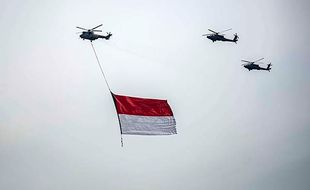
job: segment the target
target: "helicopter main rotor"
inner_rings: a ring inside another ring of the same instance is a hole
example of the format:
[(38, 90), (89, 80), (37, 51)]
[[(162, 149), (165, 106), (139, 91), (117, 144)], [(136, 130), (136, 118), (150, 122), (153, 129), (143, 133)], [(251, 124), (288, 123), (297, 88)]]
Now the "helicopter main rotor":
[[(251, 61), (243, 60), (240, 61), (245, 62), (249, 64), (253, 64), (258, 62), (259, 61), (263, 60), (265, 58), (261, 58), (255, 61)], [(246, 64), (241, 64), (244, 65), (248, 65)], [(262, 63), (257, 63), (260, 64)]]
[(232, 30), (232, 28), (229, 28), (231, 29), (227, 29), (219, 32), (213, 31), (215, 30), (207, 29), (211, 32), (213, 33), (209, 34), (205, 34), (201, 35), (204, 36), (215, 35), (213, 34), (218, 35), (220, 34), (225, 35), (223, 34), (221, 34), (230, 30)]
[(102, 32), (102, 30), (94, 30), (97, 28), (102, 26), (104, 24), (101, 24), (91, 29), (87, 29), (80, 27), (77, 26), (76, 28), (86, 31), (91, 32)]

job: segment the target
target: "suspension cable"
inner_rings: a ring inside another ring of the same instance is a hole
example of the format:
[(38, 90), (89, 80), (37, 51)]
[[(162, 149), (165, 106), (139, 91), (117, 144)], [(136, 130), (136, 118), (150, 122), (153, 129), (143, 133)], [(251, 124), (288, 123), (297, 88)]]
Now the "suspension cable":
[(102, 75), (109, 90), (111, 93), (111, 90), (105, 75), (103, 69), (99, 60), (96, 52), (92, 42), (91, 41), (91, 45), (95, 55), (98, 65), (101, 71)]

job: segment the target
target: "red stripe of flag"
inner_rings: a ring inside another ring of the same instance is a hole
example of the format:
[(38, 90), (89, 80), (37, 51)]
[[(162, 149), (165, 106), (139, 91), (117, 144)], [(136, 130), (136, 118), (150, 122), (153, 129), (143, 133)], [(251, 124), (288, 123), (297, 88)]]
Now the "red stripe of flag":
[(142, 98), (125, 96), (112, 94), (114, 98), (115, 103), (117, 112), (119, 114), (138, 115), (145, 116), (173, 116), (173, 113), (167, 101), (168, 100), (152, 99)]

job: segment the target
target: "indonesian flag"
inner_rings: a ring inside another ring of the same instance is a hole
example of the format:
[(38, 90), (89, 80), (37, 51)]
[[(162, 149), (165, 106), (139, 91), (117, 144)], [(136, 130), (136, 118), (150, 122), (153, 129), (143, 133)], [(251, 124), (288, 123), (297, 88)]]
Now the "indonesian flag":
[(137, 135), (168, 135), (177, 134), (176, 127), (176, 123), (174, 118), (173, 113), (167, 101), (167, 100), (152, 99), (133, 97), (118, 95), (112, 93), (113, 98), (116, 108), (122, 134)]

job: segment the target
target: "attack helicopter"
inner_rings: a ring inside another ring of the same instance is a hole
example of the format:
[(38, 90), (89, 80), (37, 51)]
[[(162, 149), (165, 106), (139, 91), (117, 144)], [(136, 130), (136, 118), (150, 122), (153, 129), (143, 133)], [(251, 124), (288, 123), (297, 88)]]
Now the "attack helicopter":
[(109, 38), (113, 35), (109, 32), (108, 31), (106, 36), (105, 36), (93, 33), (96, 32), (102, 32), (102, 30), (94, 30), (97, 28), (102, 26), (102, 24), (99, 25), (91, 29), (87, 29), (80, 27), (75, 27), (82, 30), (84, 30), (80, 36), (84, 41), (86, 39), (91, 41), (98, 39), (98, 38), (102, 38), (108, 40), (109, 40)]
[(233, 29), (228, 29), (220, 32), (216, 32), (210, 29), (207, 29), (213, 33), (209, 34), (204, 34), (201, 36), (206, 36), (206, 37), (214, 42), (217, 41), (224, 41), (233, 42), (237, 43), (239, 37), (238, 37), (237, 33), (234, 34), (234, 38), (232, 39), (225, 38), (223, 33), (227, 31), (231, 30)]
[(243, 64), (241, 65), (250, 71), (253, 70), (266, 70), (270, 72), (271, 68), (271, 66), (272, 66), (270, 62), (267, 66), (267, 68), (260, 67), (259, 64), (261, 64), (256, 62), (263, 60), (265, 58), (260, 58), (262, 59), (259, 59), (255, 61), (240, 60), (243, 62), (246, 62), (246, 64)]

